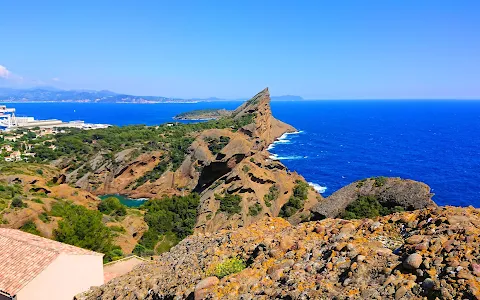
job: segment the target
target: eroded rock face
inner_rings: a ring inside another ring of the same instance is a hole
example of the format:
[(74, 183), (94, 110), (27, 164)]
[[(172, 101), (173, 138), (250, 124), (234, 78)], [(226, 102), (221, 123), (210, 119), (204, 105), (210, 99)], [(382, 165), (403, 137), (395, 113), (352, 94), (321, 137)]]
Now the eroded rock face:
[(327, 217), (333, 218), (342, 214), (347, 206), (355, 201), (361, 196), (375, 196), (382, 205), (391, 206), (400, 206), (407, 210), (419, 209), (436, 205), (431, 199), (433, 195), (430, 191), (430, 187), (424, 183), (415, 181), (398, 178), (393, 178), (380, 177), (376, 178), (371, 178), (355, 182), (342, 188), (324, 200), (315, 205), (312, 210), (315, 219), (321, 219)]
[[(271, 112), (269, 90), (265, 89), (243, 104), (230, 114), (230, 117), (237, 121), (246, 119), (250, 122), (237, 130), (231, 128), (206, 130), (194, 134), (195, 139), (188, 149), (182, 165), (174, 172), (168, 170), (153, 182), (147, 181), (141, 185), (133, 187), (137, 179), (155, 168), (168, 153), (157, 151), (138, 154), (138, 149), (126, 149), (116, 154), (113, 164), (111, 159), (105, 159), (106, 153), (99, 153), (88, 162), (90, 172), (77, 174), (84, 166), (79, 167), (68, 175), (66, 180), (97, 195), (115, 193), (128, 195), (133, 198), (160, 198), (164, 195), (180, 195), (185, 193), (196, 192), (201, 195), (196, 231), (214, 231), (220, 229), (245, 226), (265, 216), (277, 216), (281, 208), (291, 196), (296, 180), (304, 181), (303, 177), (295, 173), (289, 172), (281, 162), (271, 160), (266, 148), (284, 133), (296, 131), (293, 127), (275, 119)], [(237, 195), (241, 196), (240, 212), (232, 215), (219, 210), (220, 202), (215, 195)], [(321, 196), (311, 189), (301, 209), (288, 219), (294, 224), (308, 217), (310, 208), (320, 200)], [(272, 187), (278, 188), (278, 196), (265, 203), (264, 199)], [(213, 150), (209, 143), (213, 140), (223, 140), (222, 148)], [(66, 168), (60, 161), (55, 163)]]
[[(294, 128), (275, 119), (271, 114), (269, 93), (266, 89), (245, 103), (232, 113), (233, 118), (241, 118), (251, 114), (255, 115), (254, 122), (242, 128), (237, 132), (216, 129), (204, 131), (191, 146), (191, 154), (183, 164), (190, 167), (186, 171), (192, 179), (197, 182), (193, 190), (200, 193), (202, 199), (198, 210), (199, 214), (196, 226), (196, 231), (211, 232), (221, 229), (243, 227), (266, 216), (278, 216), (281, 208), (292, 195), (296, 180), (305, 181), (303, 177), (294, 172), (290, 172), (280, 162), (271, 160), (266, 149), (277, 138), (286, 132), (294, 132)], [(290, 222), (297, 223), (310, 215), (309, 209), (323, 198), (311, 188), (308, 193), (308, 199), (304, 201), (303, 206), (297, 213), (289, 218)], [(240, 213), (231, 215), (220, 210), (220, 202), (215, 195), (223, 196), (228, 195), (238, 195), (242, 198)], [(211, 154), (205, 141), (209, 139), (218, 139), (223, 136), (230, 139), (228, 144), (216, 155)], [(278, 196), (271, 201), (264, 201), (272, 186), (278, 189)], [(199, 166), (200, 172), (195, 171)]]
[[(163, 254), (155, 261), (140, 266), (130, 273), (77, 297), (77, 299), (184, 299), (201, 291), (201, 296), (210, 299), (268, 299), (272, 298), (305, 299), (396, 299), (474, 299), (480, 297), (479, 283), (480, 269), (477, 258), (480, 254), (480, 211), (473, 208), (438, 207), (394, 214), (376, 219), (353, 220), (327, 219), (321, 221), (304, 223), (294, 226), (280, 218), (267, 218), (237, 231), (222, 231), (212, 234), (198, 234), (185, 239), (168, 253)], [(242, 258), (248, 264), (244, 270), (217, 280), (208, 272), (216, 265), (232, 257)]]

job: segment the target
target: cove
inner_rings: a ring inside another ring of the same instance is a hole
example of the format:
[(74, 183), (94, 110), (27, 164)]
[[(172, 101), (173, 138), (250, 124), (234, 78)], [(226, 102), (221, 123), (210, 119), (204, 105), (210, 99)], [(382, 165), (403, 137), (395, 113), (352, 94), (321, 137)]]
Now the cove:
[(134, 199), (126, 197), (126, 196), (118, 194), (107, 194), (105, 195), (99, 196), (100, 199), (103, 200), (110, 197), (114, 197), (120, 200), (120, 202), (128, 207), (138, 207), (140, 206), (148, 200), (147, 198)]

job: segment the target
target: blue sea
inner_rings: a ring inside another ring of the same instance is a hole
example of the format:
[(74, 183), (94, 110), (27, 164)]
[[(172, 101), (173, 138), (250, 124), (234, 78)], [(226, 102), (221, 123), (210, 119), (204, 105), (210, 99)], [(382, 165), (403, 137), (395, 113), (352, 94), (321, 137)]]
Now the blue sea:
[[(270, 152), (290, 169), (298, 172), (327, 196), (343, 186), (360, 179), (375, 176), (396, 176), (425, 182), (431, 187), (436, 202), (441, 205), (473, 206), (480, 207), (480, 101), (373, 101), (314, 101), (272, 102), (272, 109), (275, 117), (296, 127), (300, 133), (285, 136), (271, 147)], [(5, 105), (17, 108), (18, 115), (33, 116), (38, 119), (57, 118), (65, 121), (82, 120), (92, 123), (105, 123), (118, 125), (135, 124), (153, 125), (171, 121), (173, 116), (181, 112), (195, 109), (212, 108), (235, 109), (241, 102), (203, 102), (192, 104), (102, 104), (76, 103), (9, 103)]]

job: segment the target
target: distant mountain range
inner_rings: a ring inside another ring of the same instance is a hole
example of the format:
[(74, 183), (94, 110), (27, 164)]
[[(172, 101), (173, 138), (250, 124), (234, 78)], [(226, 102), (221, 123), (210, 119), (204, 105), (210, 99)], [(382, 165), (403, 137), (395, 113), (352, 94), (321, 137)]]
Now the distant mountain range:
[(194, 101), (192, 100), (186, 100), (155, 96), (138, 96), (123, 94), (119, 94), (106, 90), (97, 91), (87, 90), (62, 90), (51, 88), (18, 89), (6, 88), (0, 88), (0, 101), (18, 101), (33, 102), (37, 101), (60, 102), (89, 102), (112, 103), (138, 103), (175, 102)]
[[(158, 96), (139, 96), (124, 94), (120, 94), (106, 90), (97, 91), (93, 90), (63, 90), (52, 87), (41, 87), (37, 88), (25, 89), (0, 88), (0, 102), (82, 102), (105, 103), (162, 103), (179, 102), (177, 103), (188, 102), (215, 101), (224, 101), (230, 99), (223, 99), (215, 97), (205, 98), (195, 98), (189, 99), (173, 98)], [(272, 101), (279, 100), (288, 101), (303, 100), (303, 97), (287, 95), (283, 96), (272, 97)]]

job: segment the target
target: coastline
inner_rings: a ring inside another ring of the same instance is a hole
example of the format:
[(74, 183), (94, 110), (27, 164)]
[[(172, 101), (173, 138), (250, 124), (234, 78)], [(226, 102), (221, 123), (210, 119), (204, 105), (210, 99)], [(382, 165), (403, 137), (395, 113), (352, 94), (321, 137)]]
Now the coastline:
[[(272, 143), (266, 149), (270, 155), (269, 156), (270, 159), (280, 161), (300, 159), (307, 158), (307, 157), (300, 156), (296, 155), (288, 156), (279, 156), (276, 154), (269, 151), (272, 150), (278, 145), (287, 144), (291, 142), (292, 141), (288, 139), (288, 136), (292, 135), (296, 135), (304, 133), (304, 131), (302, 130), (296, 130), (298, 131), (291, 132), (287, 132), (283, 134)], [(311, 181), (307, 181), (308, 184), (315, 189), (318, 193), (322, 194), (326, 192), (327, 188), (326, 186), (322, 186), (319, 184)]]

